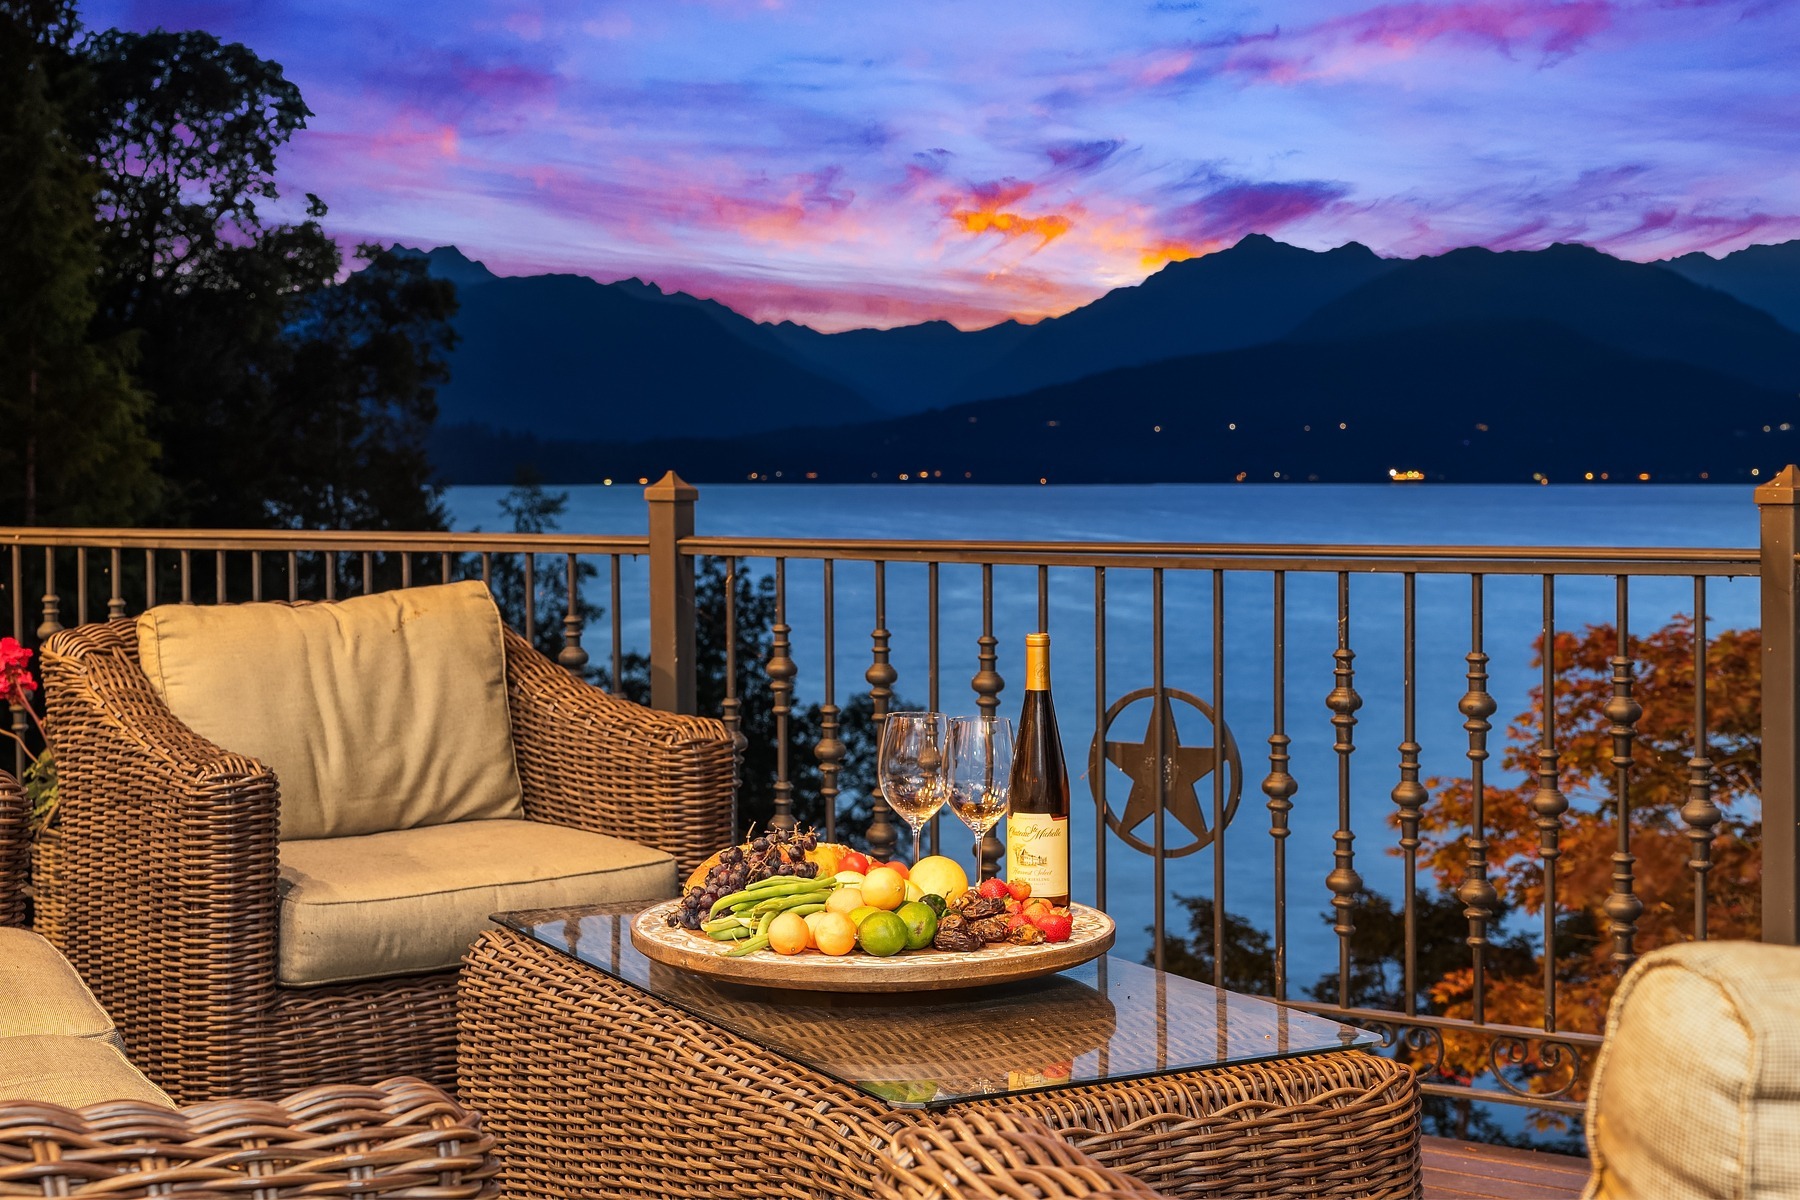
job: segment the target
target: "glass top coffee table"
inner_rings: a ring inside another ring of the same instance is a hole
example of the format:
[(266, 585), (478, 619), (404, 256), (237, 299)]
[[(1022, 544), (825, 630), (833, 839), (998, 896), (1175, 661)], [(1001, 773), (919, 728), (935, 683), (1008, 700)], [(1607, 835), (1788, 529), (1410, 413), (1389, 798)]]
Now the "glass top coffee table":
[(971, 990), (869, 995), (780, 991), (715, 982), (644, 958), (630, 942), (637, 905), (502, 914), (466, 957), (458, 997), (461, 1096), (501, 1144), (504, 1193), (510, 1196), (857, 1196), (882, 1194), (877, 1165), (898, 1130), (990, 1111), (1042, 1120), (1092, 1156), (1170, 1196), (1411, 1197), (1420, 1182), (1418, 1090), (1410, 1068), (1366, 1051), (1378, 1039), (1363, 1031), (1112, 957), (1036, 980)]
[(939, 1107), (990, 1096), (1131, 1079), (1380, 1045), (1376, 1034), (1110, 956), (1037, 980), (973, 989), (863, 995), (750, 987), (718, 982), (646, 958), (631, 944), (630, 927), (636, 905), (618, 911), (556, 910), (498, 915), (496, 922), (673, 1006), (895, 1106)]

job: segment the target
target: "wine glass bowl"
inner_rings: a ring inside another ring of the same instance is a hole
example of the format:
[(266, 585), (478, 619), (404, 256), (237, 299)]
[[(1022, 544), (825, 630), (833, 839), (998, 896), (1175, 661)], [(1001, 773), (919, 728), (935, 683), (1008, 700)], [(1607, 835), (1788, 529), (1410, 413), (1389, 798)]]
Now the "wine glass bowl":
[(921, 853), (922, 827), (945, 805), (945, 770), (946, 719), (942, 714), (934, 712), (891, 712), (884, 717), (878, 763), (879, 782), (889, 807), (911, 826), (913, 834), (913, 862), (917, 862)]
[(953, 812), (975, 833), (975, 876), (979, 883), (983, 866), (981, 848), (983, 839), (1007, 812), (1013, 754), (1013, 731), (1010, 719), (990, 716), (953, 717), (948, 724), (945, 785), (946, 799)]

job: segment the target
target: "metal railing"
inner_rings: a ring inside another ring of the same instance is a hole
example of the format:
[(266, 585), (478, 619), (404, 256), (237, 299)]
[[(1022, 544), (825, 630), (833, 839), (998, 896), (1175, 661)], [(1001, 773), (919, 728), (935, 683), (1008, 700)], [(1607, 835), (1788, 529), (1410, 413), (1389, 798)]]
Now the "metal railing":
[[(696, 490), (671, 475), (647, 489), (649, 536), (5, 529), (12, 633), (29, 642), (47, 637), (68, 620), (116, 619), (157, 603), (316, 598), (457, 578), (491, 579), (495, 562), (514, 561), (522, 574), (528, 623), (538, 611), (534, 565), (540, 555), (561, 556), (566, 605), (558, 660), (576, 671), (587, 668), (578, 560), (607, 560), (612, 667), (600, 680), (620, 687), (622, 558), (644, 557), (651, 702), (678, 712), (696, 708), (696, 560), (717, 559), (725, 565), (725, 629), (734, 629), (735, 582), (752, 563), (768, 563), (775, 610), (765, 671), (776, 730), (774, 821), (792, 823), (795, 764), (788, 755), (797, 676), (790, 564), (816, 566), (818, 735), (812, 748), (827, 823), (836, 818), (845, 750), (840, 723), (840, 567), (866, 574), (871, 633), (854, 669), (880, 720), (898, 688), (889, 566), (924, 574), (922, 603), (925, 703), (945, 708), (945, 578), (954, 570), (968, 577), (955, 615), (973, 630), (969, 703), (996, 713), (1004, 686), (996, 625), (996, 590), (1008, 575), (1035, 573), (1036, 628), (1069, 621), (1071, 576), (1090, 592), (1093, 738), (1069, 737), (1072, 760), (1083, 742), (1093, 800), (1093, 902), (1109, 907), (1109, 853), (1141, 851), (1148, 860), (1154, 962), (1164, 963), (1169, 863), (1210, 845), (1212, 918), (1206, 937), (1216, 973), (1229, 954), (1226, 901), (1234, 872), (1260, 844), (1273, 880), (1272, 970), (1261, 989), (1282, 1002), (1382, 1030), (1398, 1051), (1426, 1064), (1442, 1057), (1446, 1036), (1485, 1042), (1491, 1081), (1426, 1078), (1427, 1092), (1573, 1112), (1599, 1033), (1565, 1028), (1556, 973), (1559, 916), (1595, 898), (1559, 894), (1558, 859), (1571, 816), (1561, 788), (1555, 655), (1542, 654), (1536, 789), (1531, 801), (1544, 883), (1542, 1021), (1528, 1026), (1489, 1020), (1487, 952), (1502, 916), (1487, 851), (1490, 738), (1498, 703), (1490, 688), (1487, 598), (1493, 580), (1538, 580), (1537, 629), (1549, 647), (1557, 630), (1557, 583), (1585, 579), (1610, 583), (1612, 790), (1602, 814), (1618, 831), (1605, 930), (1619, 972), (1635, 959), (1642, 904), (1633, 870), (1633, 743), (1639, 718), (1630, 635), (1634, 580), (1691, 580), (1695, 671), (1689, 798), (1678, 814), (1691, 843), (1692, 938), (1708, 936), (1711, 831), (1720, 819), (1709, 758), (1706, 646), (1710, 581), (1758, 576), (1761, 637), (1761, 937), (1792, 945), (1800, 934), (1795, 802), (1800, 783), (1800, 650), (1796, 552), (1800, 547), (1800, 475), (1791, 467), (1757, 491), (1762, 543), (1755, 549), (1605, 549), (1565, 547), (1283, 545), (704, 537), (694, 535)], [(1442, 576), (1466, 580), (1468, 632), (1456, 707), (1473, 807), (1460, 886), (1472, 1002), (1466, 1018), (1423, 1011), (1418, 1003), (1420, 823), (1432, 799), (1421, 773), (1419, 584)], [(1357, 648), (1366, 628), (1351, 583), (1369, 576), (1398, 581), (1398, 771), (1382, 773), (1404, 890), (1401, 1001), (1393, 1009), (1360, 1007), (1352, 997), (1353, 939), (1370, 851), (1357, 849), (1357, 796), (1370, 788), (1360, 757)], [(1171, 787), (1184, 782), (1160, 715), (1177, 701), (1198, 710), (1214, 729), (1209, 803), (1197, 807), (1196, 845), (1169, 845)], [(1303, 886), (1329, 906), (1337, 963), (1336, 995), (1301, 998), (1290, 966), (1290, 893)], [(1130, 825), (1107, 792), (1108, 725), (1134, 696), (1154, 706), (1142, 749), (1152, 804)], [(1227, 673), (1229, 589), (1240, 598), (1255, 580), (1257, 624), (1267, 620), (1268, 689), (1254, 708), (1233, 699)], [(1180, 689), (1167, 678), (1166, 595), (1175, 583), (1191, 584), (1210, 620), (1192, 641), (1211, 667), (1206, 700)], [(1330, 793), (1330, 864), (1292, 858), (1297, 733), (1334, 764), (1305, 783)], [(1108, 594), (1148, 584), (1150, 655), (1148, 686), (1120, 691), (1118, 651), (1109, 651)], [(1245, 772), (1227, 719), (1256, 729), (1266, 747), (1266, 829), (1225, 846)], [(1291, 584), (1321, 577), (1331, 590), (1319, 604), (1334, 626), (1328, 658), (1298, 665), (1289, 626)], [(723, 720), (741, 731), (736, 644), (727, 638)], [(898, 842), (891, 814), (875, 795), (867, 838), (883, 858)], [(1301, 672), (1329, 718), (1295, 723), (1289, 707)], [(1556, 1079), (1533, 1090), (1508, 1080), (1506, 1066), (1529, 1059)]]

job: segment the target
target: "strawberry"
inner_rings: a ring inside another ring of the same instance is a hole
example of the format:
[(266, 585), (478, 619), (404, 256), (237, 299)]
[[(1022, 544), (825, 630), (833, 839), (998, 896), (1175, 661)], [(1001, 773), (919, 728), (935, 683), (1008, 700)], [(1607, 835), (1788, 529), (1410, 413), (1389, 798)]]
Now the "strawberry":
[(1021, 902), (1029, 899), (1031, 892), (1031, 886), (1028, 880), (1020, 880), (1015, 882), (1010, 882), (1007, 886), (1013, 898)]
[(978, 890), (979, 895), (984, 898), (1006, 898), (1011, 894), (1007, 884), (996, 876), (982, 882)]
[(1027, 923), (1026, 918), (1020, 913), (1014, 912), (1008, 917), (1007, 928), (1009, 932), (1014, 929), (1016, 929)]
[(1053, 912), (1053, 908), (1048, 901), (1040, 897), (1028, 901), (1024, 904), (1023, 909), (1027, 916), (1034, 919), (1038, 916)]
[(1068, 941), (1072, 932), (1072, 917), (1067, 914), (1048, 913), (1037, 918), (1035, 922), (1037, 926), (1044, 935), (1046, 942), (1053, 943)]

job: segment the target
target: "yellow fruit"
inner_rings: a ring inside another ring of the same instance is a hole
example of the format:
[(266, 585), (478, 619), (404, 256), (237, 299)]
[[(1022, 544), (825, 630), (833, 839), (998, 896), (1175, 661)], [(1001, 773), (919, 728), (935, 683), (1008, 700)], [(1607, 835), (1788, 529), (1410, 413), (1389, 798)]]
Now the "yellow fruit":
[(816, 948), (816, 930), (818, 920), (826, 914), (825, 912), (815, 912), (808, 914), (803, 918), (808, 927), (809, 933), (812, 937), (812, 943)]
[(850, 912), (848, 916), (853, 926), (860, 928), (861, 924), (869, 917), (884, 910), (865, 905)]
[(892, 911), (906, 901), (905, 889), (906, 879), (890, 867), (876, 867), (869, 872), (861, 889), (864, 902), (881, 910)]
[(865, 901), (861, 891), (854, 887), (841, 887), (831, 892), (826, 901), (826, 911), (836, 913), (848, 913), (864, 905)]
[(840, 956), (848, 953), (856, 947), (856, 929), (849, 918), (842, 913), (825, 912), (820, 914), (814, 928), (814, 940), (818, 949), (826, 955)]
[(909, 878), (905, 884), (905, 900), (909, 902), (921, 900), (926, 893), (913, 881)]
[(768, 929), (769, 946), (779, 954), (790, 955), (797, 954), (808, 948), (811, 943), (811, 933), (804, 919), (798, 914), (791, 912), (782, 912), (775, 917)]
[(923, 893), (940, 895), (947, 901), (951, 901), (968, 889), (968, 878), (963, 868), (953, 859), (943, 856), (930, 856), (922, 859), (912, 867), (911, 881), (918, 885)]

